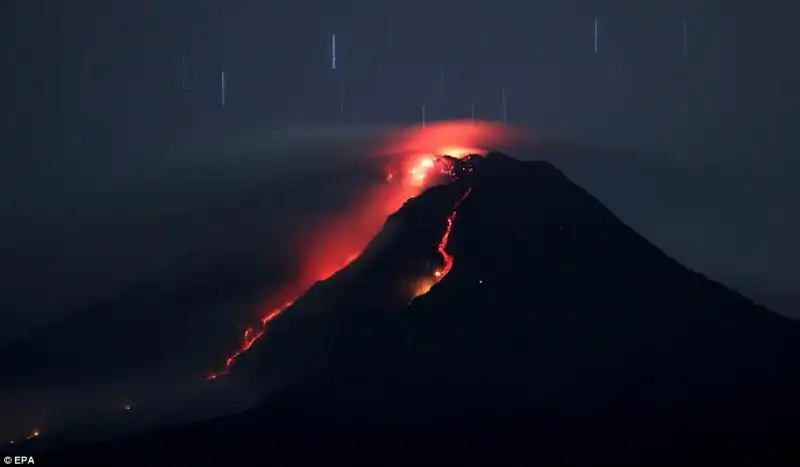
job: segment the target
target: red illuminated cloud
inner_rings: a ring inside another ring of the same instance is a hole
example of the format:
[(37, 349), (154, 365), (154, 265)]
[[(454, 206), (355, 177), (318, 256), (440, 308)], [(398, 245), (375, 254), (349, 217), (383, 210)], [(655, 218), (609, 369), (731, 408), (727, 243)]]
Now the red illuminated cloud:
[[(449, 150), (469, 149), (484, 150), (510, 146), (519, 144), (523, 138), (523, 132), (515, 127), (492, 122), (465, 120), (435, 122), (422, 126), (408, 127), (395, 132), (388, 137), (381, 149), (386, 154), (409, 153), (431, 153), (440, 155)], [(448, 154), (456, 157), (456, 154)]]

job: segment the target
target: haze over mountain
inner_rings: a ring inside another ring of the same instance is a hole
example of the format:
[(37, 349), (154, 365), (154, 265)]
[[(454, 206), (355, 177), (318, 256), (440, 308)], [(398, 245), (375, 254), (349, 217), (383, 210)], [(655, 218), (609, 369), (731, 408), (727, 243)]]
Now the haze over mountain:
[(547, 162), (522, 162), (494, 152), (483, 159), (456, 161), (458, 181), (429, 189), (394, 213), (360, 257), (329, 279), (318, 284), (267, 324), (265, 335), (234, 363), (229, 374), (218, 380), (254, 382), (268, 398), (261, 407), (242, 414), (47, 455), (53, 458), (137, 463), (153, 457), (250, 463), (331, 462), (341, 456), (384, 463), (418, 460), (424, 448), (429, 461), (446, 462), (569, 459), (595, 463), (691, 462), (690, 453), (764, 463), (787, 461), (800, 410), (799, 325), (682, 266), (614, 216), (606, 207)]
[[(351, 254), (345, 234), (367, 221), (357, 243), (363, 246), (398, 205), (393, 202), (354, 224), (349, 211), (376, 208), (364, 204), (371, 196), (386, 200), (391, 193), (369, 192), (383, 185), (387, 163), (403, 159), (405, 153), (446, 147), (505, 147), (526, 159), (548, 159), (596, 195), (626, 222), (682, 262), (737, 289), (784, 314), (795, 310), (791, 285), (796, 242), (792, 242), (791, 173), (778, 180), (773, 174), (752, 171), (753, 187), (719, 167), (674, 164), (652, 155), (606, 150), (556, 141), (497, 124), (465, 121), (428, 123), (427, 127), (343, 126), (258, 127), (182, 150), (161, 163), (102, 178), (103, 169), (72, 181), (85, 187), (74, 191), (60, 178), (47, 181), (48, 199), (40, 196), (44, 186), (17, 181), (8, 200), (38, 199), (38, 203), (17, 204), (6, 244), (9, 253), (1, 266), (9, 269), (2, 296), (7, 324), (0, 331), (11, 334), (28, 320), (52, 314), (58, 323), (0, 350), (2, 366), (0, 409), (5, 415), (0, 437), (18, 440), (37, 428), (52, 434), (98, 418), (117, 417), (128, 404), (135, 408), (140, 425), (243, 409), (256, 397), (247, 385), (210, 391), (196, 383), (240, 344), (242, 330), (253, 322), (264, 303), (286, 291), (281, 287), (301, 275), (309, 286), (322, 266), (301, 250), (312, 244), (319, 254), (331, 243), (342, 246), (341, 260)], [(314, 238), (314, 232), (329, 232), (337, 240)]]

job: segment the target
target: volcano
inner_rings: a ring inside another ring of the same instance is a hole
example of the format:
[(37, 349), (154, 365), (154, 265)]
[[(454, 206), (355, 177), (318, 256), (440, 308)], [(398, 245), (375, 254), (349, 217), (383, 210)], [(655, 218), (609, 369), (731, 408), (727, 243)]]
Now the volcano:
[(396, 212), (359, 257), (329, 279), (319, 282), (272, 320), (262, 337), (234, 362), (227, 376), (260, 388), (265, 397), (262, 406), (240, 414), (41, 455), (50, 459), (137, 466), (153, 460), (275, 465), (337, 463), (344, 459), (381, 464), (408, 463), (461, 464), (547, 461), (653, 465), (729, 459), (763, 465), (789, 462), (800, 416), (800, 326), (678, 263), (622, 222), (599, 201), (546, 161), (524, 162), (493, 152), (483, 158), (441, 159), (452, 168), (453, 181), (427, 189)]

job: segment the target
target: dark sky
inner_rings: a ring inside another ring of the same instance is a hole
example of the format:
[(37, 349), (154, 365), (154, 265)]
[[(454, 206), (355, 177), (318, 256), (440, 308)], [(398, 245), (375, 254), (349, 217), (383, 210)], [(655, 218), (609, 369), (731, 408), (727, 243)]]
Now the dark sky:
[[(347, 121), (413, 121), (420, 118), (420, 105), (426, 102), (429, 119), (469, 115), (473, 100), (479, 116), (500, 119), (500, 88), (509, 90), (509, 120), (571, 138), (673, 153), (692, 148), (695, 156), (726, 153), (726, 157), (764, 157), (764, 152), (783, 151), (798, 120), (798, 93), (800, 45), (797, 2), (789, 0), (665, 1), (606, 0), (510, 1), (439, 0), (435, 2), (291, 1), (131, 1), (65, 0), (57, 2), (3, 1), (3, 82), (7, 163), (28, 167), (61, 161), (139, 158), (188, 135), (259, 121), (332, 121), (338, 119), (338, 78), (344, 78)], [(339, 77), (329, 71), (330, 32), (338, 36)], [(223, 67), (228, 75), (227, 105), (224, 116), (219, 105), (219, 75)], [(600, 20), (600, 55), (593, 55), (592, 18)], [(688, 21), (689, 57), (682, 55), (682, 18)], [(439, 66), (445, 66), (445, 93), (439, 94)], [(185, 89), (181, 92), (181, 54), (184, 58)]]

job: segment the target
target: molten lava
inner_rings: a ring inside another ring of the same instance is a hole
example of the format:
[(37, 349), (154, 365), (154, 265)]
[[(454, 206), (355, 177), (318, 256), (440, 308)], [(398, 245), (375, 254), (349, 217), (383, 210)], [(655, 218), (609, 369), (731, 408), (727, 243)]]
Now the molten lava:
[[(436, 174), (452, 176), (452, 168), (438, 156), (447, 155), (458, 160), (470, 154), (486, 154), (479, 147), (495, 146), (514, 141), (519, 132), (512, 128), (494, 123), (463, 121), (431, 123), (426, 127), (413, 127), (393, 134), (378, 153), (387, 158), (387, 173), (381, 183), (364, 192), (363, 196), (341, 216), (325, 220), (318, 224), (311, 235), (302, 237), (299, 245), (301, 268), (299, 277), (268, 302), (259, 324), (246, 328), (239, 348), (227, 358), (223, 369), (206, 377), (211, 381), (229, 372), (235, 361), (250, 349), (265, 334), (268, 324), (288, 308), (317, 282), (328, 278), (354, 261), (380, 230), (388, 216), (400, 209), (407, 200), (420, 194), (429, 185)], [(428, 288), (443, 279), (452, 268), (453, 258), (446, 250), (458, 206), (470, 192), (469, 189), (448, 218), (445, 232), (441, 240), (438, 250), (444, 261), (443, 267), (435, 272)]]
[(434, 275), (439, 282), (449, 273), (452, 268), (454, 259), (452, 255), (447, 252), (447, 248), (451, 235), (454, 222), (460, 206), (473, 190), (470, 186), (454, 207), (453, 210), (447, 219), (446, 228), (444, 233), (438, 245), (437, 249), (444, 262), (443, 269), (435, 271)]
[(445, 278), (452, 269), (454, 262), (454, 256), (447, 251), (454, 223), (461, 205), (470, 194), (473, 188), (469, 187), (462, 197), (457, 201), (447, 219), (444, 233), (437, 246), (437, 250), (443, 261), (443, 266), (433, 272), (433, 278), (429, 280), (423, 280), (418, 286), (412, 299), (425, 294), (435, 285)]
[(243, 336), (243, 340), (240, 348), (226, 359), (225, 365), (224, 369), (219, 372), (213, 373), (207, 376), (206, 380), (213, 380), (229, 372), (232, 365), (239, 357), (245, 353), (262, 337), (266, 330), (268, 324), (281, 313), (295, 302), (293, 300), (283, 304), (283, 305), (272, 310), (261, 318), (259, 328), (248, 327), (245, 331)]

